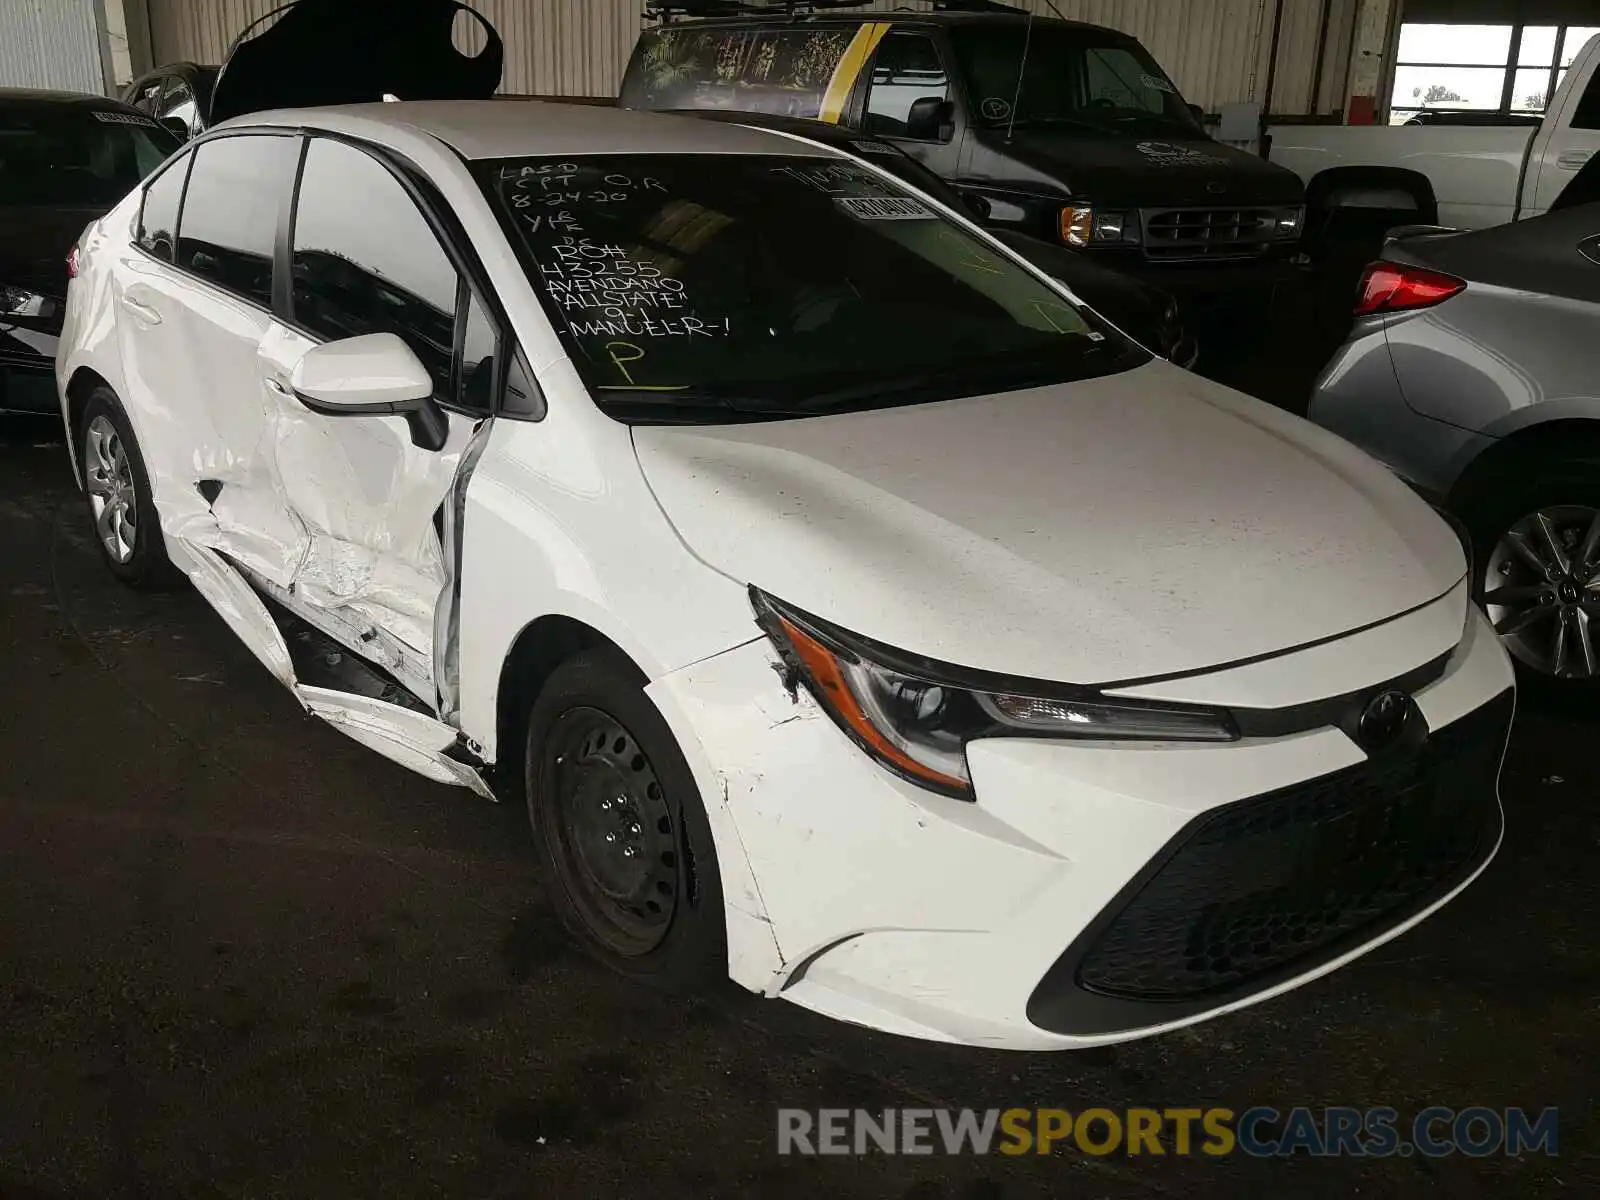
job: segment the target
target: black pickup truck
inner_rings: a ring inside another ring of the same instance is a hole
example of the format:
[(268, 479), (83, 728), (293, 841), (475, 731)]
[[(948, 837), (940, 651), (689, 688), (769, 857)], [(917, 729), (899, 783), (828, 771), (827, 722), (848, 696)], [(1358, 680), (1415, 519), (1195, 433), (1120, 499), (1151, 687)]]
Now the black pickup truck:
[[(1211, 139), (1166, 74), (1136, 38), (1100, 26), (1038, 17), (981, 0), (941, 0), (932, 12), (851, 13), (849, 3), (655, 3), (661, 23), (640, 35), (618, 99), (623, 107), (658, 110), (725, 109), (818, 120), (891, 142), (964, 193), (988, 205), (988, 223), (1084, 250), (1104, 264), (1175, 293), (1195, 319), (1234, 325), (1279, 287), (1300, 279), (1304, 187), (1293, 173)], [(740, 14), (696, 19), (704, 11)]]

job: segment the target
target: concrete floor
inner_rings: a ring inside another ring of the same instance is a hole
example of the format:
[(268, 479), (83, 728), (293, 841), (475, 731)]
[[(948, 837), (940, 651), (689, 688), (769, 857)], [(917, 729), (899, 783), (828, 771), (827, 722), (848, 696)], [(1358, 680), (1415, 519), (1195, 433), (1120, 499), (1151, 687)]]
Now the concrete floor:
[[(696, 1003), (640, 989), (574, 955), (553, 926), (516, 813), (410, 776), (300, 712), (193, 593), (147, 597), (118, 588), (97, 561), (51, 425), (0, 419), (0, 898), (0, 1198), (424, 1196), (1100, 1197), (1597, 1195), (1593, 1062), (1600, 1061), (1600, 894), (1595, 885), (1600, 766), (1587, 749), (1593, 725), (1520, 715), (1503, 784), (1509, 831), (1499, 859), (1472, 889), (1429, 923), (1343, 972), (1255, 1009), (1173, 1037), (1066, 1057), (937, 1048), (829, 1024), (786, 1006), (727, 994)], [(775, 1155), (777, 1106), (1033, 1106), (1219, 1105), (1562, 1106), (1561, 1156), (1555, 1159), (1223, 1160), (1047, 1158), (800, 1160)]]

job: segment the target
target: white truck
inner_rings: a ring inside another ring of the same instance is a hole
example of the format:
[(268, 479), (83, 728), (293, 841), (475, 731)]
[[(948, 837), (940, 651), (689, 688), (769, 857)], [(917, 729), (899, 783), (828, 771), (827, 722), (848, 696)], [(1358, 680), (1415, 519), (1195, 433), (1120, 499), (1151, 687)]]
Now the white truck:
[(1403, 126), (1276, 125), (1270, 128), (1270, 160), (1297, 173), (1305, 183), (1313, 222), (1351, 209), (1393, 215), (1393, 223), (1436, 224), (1471, 230), (1544, 214), (1600, 149), (1600, 35), (1590, 38), (1568, 70), (1543, 118), (1432, 113)]

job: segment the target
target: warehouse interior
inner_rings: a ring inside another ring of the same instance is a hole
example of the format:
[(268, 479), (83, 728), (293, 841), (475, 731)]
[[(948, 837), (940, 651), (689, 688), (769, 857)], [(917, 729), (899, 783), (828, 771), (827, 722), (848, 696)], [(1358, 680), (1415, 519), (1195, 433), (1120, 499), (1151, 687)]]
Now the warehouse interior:
[[(422, 71), (375, 28), (358, 107), (255, 101), (293, 69), (247, 53), (295, 0), (0, 0), (0, 803), (0, 1200), (412, 1196), (1104, 1200), (1593, 1195), (1600, 765), (1586, 752), (1600, 709), (1600, 267), (1600, 0), (393, 0), (465, 8), (450, 31), (463, 61), (500, 42), (499, 86), (418, 105), (372, 81)], [(994, 33), (1000, 84), (982, 90), (958, 35)], [(208, 112), (239, 46), (250, 81)], [(1047, 57), (1075, 35), (1092, 47), (1076, 67)], [(1126, 55), (1096, 86), (1089, 56)]]

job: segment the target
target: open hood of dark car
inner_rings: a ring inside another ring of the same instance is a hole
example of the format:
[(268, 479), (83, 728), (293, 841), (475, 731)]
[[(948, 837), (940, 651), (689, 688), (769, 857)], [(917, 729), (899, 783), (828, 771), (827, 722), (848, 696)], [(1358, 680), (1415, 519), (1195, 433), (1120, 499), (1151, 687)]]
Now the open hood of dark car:
[[(486, 99), (499, 87), (503, 65), (503, 44), (496, 30), (482, 15), (457, 0), (298, 0), (263, 17), (240, 33), (226, 59), (213, 89), (209, 123), (261, 110), (379, 101), (387, 93), (403, 99)], [(475, 21), (484, 46), (474, 57), (459, 50), (454, 37), (457, 19), (465, 12), (467, 22)]]

